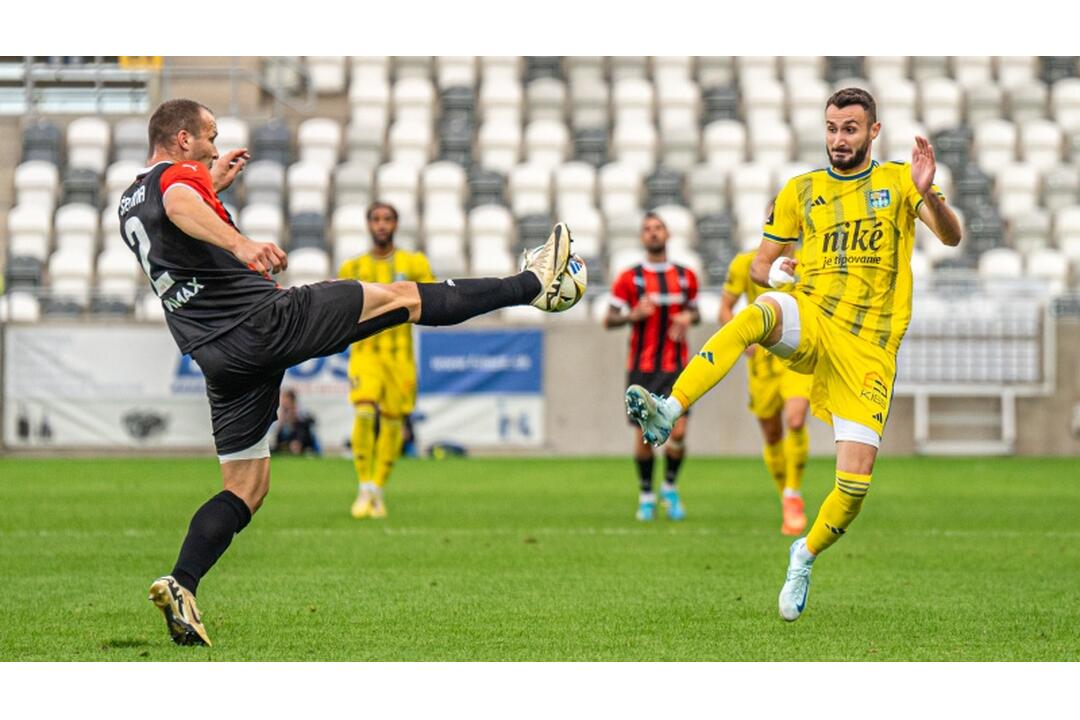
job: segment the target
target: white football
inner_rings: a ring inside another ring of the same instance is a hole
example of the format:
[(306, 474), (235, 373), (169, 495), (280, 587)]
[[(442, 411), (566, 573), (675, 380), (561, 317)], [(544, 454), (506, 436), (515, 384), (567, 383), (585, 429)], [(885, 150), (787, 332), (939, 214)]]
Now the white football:
[(572, 254), (569, 259), (567, 269), (561, 277), (558, 298), (551, 304), (550, 312), (562, 312), (568, 310), (578, 303), (585, 294), (587, 287), (587, 268), (583, 259), (578, 254)]

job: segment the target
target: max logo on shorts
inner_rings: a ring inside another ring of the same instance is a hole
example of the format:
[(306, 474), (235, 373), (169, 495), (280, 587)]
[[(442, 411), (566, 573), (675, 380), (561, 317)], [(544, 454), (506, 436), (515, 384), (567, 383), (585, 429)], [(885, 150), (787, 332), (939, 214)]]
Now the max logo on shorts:
[(875, 210), (887, 208), (891, 202), (890, 191), (887, 189), (871, 190), (866, 193), (868, 204), (870, 208)]
[(864, 375), (860, 397), (871, 402), (885, 409), (889, 392), (888, 387), (884, 382), (882, 377), (879, 373), (873, 372), (869, 372)]

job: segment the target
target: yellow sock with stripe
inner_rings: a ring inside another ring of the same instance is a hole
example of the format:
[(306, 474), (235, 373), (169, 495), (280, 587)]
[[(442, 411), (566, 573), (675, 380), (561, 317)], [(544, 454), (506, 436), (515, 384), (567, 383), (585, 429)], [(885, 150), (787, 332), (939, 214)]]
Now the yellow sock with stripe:
[(864, 498), (871, 484), (871, 476), (841, 471), (836, 471), (836, 484), (821, 506), (812, 528), (807, 536), (807, 550), (816, 555), (829, 547), (839, 539), (859, 513)]
[(785, 479), (786, 465), (784, 444), (782, 440), (772, 444), (765, 443), (763, 446), (763, 456), (765, 464), (777, 488), (778, 493), (782, 493), (785, 487)]
[(671, 396), (677, 399), (684, 409), (688, 408), (725, 377), (746, 348), (765, 339), (776, 324), (775, 313), (771, 307), (763, 303), (753, 303), (742, 310), (707, 341), (700, 352), (691, 359), (674, 384)]
[(380, 427), (375, 449), (374, 474), (373, 481), (380, 489), (385, 486), (396, 460), (400, 454), (402, 444), (403, 426), (403, 420), (399, 417), (390, 417), (384, 414), (380, 417)]
[(801, 486), (808, 454), (809, 443), (806, 428), (802, 427), (796, 430), (789, 429), (783, 440), (785, 459), (786, 457), (785, 489), (795, 492), (801, 492)]
[(355, 406), (354, 420), (351, 441), (354, 464), (359, 484), (363, 485), (372, 481), (374, 466), (375, 434), (376, 414), (374, 405), (365, 403)]

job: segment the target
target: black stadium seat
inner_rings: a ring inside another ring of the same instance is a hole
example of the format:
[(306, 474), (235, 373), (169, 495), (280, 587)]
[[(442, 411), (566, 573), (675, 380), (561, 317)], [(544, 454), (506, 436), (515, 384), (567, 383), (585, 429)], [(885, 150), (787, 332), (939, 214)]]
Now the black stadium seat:
[(293, 215), (290, 219), (290, 250), (306, 247), (327, 248), (324, 216), (319, 213), (305, 212)]
[(39, 160), (50, 162), (59, 168), (61, 164), (61, 150), (63, 143), (61, 131), (57, 126), (46, 120), (39, 120), (27, 126), (23, 131), (22, 161)]
[(64, 175), (62, 186), (62, 204), (77, 203), (85, 203), (97, 208), (100, 200), (100, 179), (97, 173), (93, 170), (85, 168), (70, 168)]
[(275, 161), (287, 168), (292, 162), (293, 158), (291, 143), (291, 133), (287, 125), (282, 120), (272, 120), (254, 129), (251, 133), (252, 154), (255, 159)]

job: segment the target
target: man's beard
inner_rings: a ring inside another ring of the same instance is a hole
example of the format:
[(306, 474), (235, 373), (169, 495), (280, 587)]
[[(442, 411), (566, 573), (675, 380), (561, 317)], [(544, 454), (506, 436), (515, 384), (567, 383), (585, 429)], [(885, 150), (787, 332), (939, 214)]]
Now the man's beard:
[(830, 161), (835, 169), (844, 171), (854, 169), (864, 162), (870, 147), (870, 143), (868, 142), (860, 148), (852, 150), (847, 160), (837, 161), (831, 152), (829, 152)]

